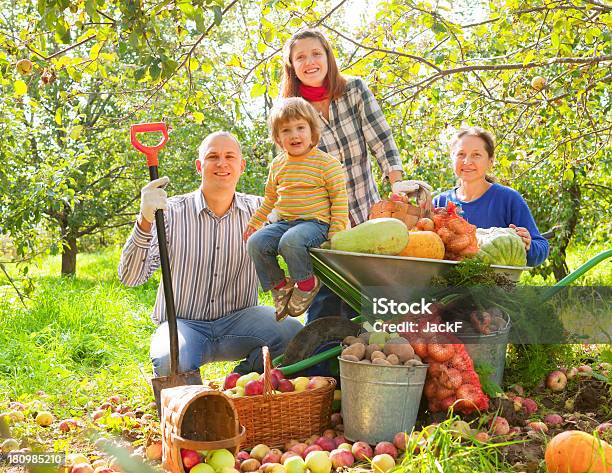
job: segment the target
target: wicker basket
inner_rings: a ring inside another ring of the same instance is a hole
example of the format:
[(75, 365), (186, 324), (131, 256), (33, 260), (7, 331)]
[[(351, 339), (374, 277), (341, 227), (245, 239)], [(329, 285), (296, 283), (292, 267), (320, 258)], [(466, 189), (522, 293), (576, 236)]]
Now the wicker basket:
[(161, 404), (162, 460), (165, 469), (175, 473), (185, 473), (180, 453), (180, 449), (203, 450), (228, 449), (236, 456), (245, 436), (245, 428), (239, 425), (238, 414), (230, 398), (224, 394), (210, 387), (192, 385), (163, 389), (161, 393)]
[(323, 378), (328, 381), (328, 386), (299, 392), (290, 392), (277, 394), (273, 393), (270, 374), (272, 367), (268, 347), (263, 347), (264, 371), (264, 395), (248, 396), (232, 399), (238, 414), (240, 423), (246, 427), (246, 438), (243, 444), (244, 448), (250, 448), (258, 444), (262, 443), (272, 447), (282, 447), (288, 440), (295, 439), (303, 440), (314, 434), (319, 434), (329, 427), (333, 398), (336, 382), (334, 378)]

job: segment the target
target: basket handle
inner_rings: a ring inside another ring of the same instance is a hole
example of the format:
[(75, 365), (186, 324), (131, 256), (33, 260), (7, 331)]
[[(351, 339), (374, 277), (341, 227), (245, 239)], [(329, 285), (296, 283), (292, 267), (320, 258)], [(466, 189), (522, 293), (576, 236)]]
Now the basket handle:
[(268, 346), (262, 346), (263, 364), (263, 379), (264, 383), (263, 394), (265, 397), (269, 397), (273, 395), (273, 389), (271, 379), (272, 364)]
[(227, 439), (211, 441), (199, 441), (186, 439), (173, 433), (170, 434), (172, 441), (177, 447), (194, 450), (213, 450), (236, 447), (240, 445), (244, 442), (246, 435), (246, 428), (240, 424), (240, 433), (233, 437)]

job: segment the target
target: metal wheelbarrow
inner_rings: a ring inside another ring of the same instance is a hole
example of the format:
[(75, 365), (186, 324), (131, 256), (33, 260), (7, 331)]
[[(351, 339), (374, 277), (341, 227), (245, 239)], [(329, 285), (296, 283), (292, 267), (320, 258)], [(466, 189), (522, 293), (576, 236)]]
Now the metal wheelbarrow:
[[(429, 287), (433, 277), (442, 275), (458, 263), (454, 261), (354, 253), (327, 249), (313, 248), (310, 252), (315, 272), (321, 281), (357, 312), (361, 312), (364, 289), (370, 287), (397, 287), (399, 281), (402, 285), (401, 293), (395, 294), (391, 290), (388, 297), (400, 296), (406, 297), (406, 287), (415, 292)], [(286, 352), (272, 361), (287, 376), (303, 372), (309, 374), (307, 370), (321, 364), (334, 375), (335, 368), (333, 363), (342, 350), (340, 343), (346, 335), (357, 335), (361, 329), (361, 325), (365, 320), (360, 315), (349, 321), (340, 317), (328, 317), (317, 320), (300, 331), (288, 345)], [(612, 249), (608, 249), (590, 259), (545, 292), (544, 298), (548, 299), (601, 262), (612, 257)], [(513, 281), (517, 281), (523, 271), (531, 268), (491, 265), (495, 271), (504, 274)], [(343, 280), (343, 284), (339, 285), (337, 280)]]

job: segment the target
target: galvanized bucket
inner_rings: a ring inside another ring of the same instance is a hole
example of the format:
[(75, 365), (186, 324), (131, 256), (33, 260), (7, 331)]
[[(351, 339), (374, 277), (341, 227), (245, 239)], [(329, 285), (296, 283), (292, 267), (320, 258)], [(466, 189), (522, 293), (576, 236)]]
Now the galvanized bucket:
[(342, 413), (344, 428), (344, 436), (351, 441), (364, 441), (370, 444), (375, 444), (381, 441), (392, 441), (395, 433), (411, 431), (415, 424), (427, 371), (428, 365), (414, 366), (382, 366), (349, 361), (339, 358), (342, 390)]
[(505, 327), (488, 335), (481, 334), (471, 329), (471, 325), (467, 324), (468, 329), (457, 333), (457, 337), (464, 343), (467, 351), (475, 364), (488, 364), (494, 371), (490, 378), (494, 382), (500, 386), (502, 384), (508, 340), (512, 322), (508, 319)]

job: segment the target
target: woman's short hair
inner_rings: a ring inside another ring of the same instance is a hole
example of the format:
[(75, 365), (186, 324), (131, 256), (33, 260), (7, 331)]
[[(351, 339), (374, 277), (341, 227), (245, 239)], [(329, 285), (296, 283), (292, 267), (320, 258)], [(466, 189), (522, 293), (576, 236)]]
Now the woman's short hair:
[[(475, 126), (462, 126), (452, 137), (449, 142), (449, 147), (451, 154), (453, 149), (459, 140), (465, 136), (474, 136), (483, 140), (485, 149), (491, 161), (495, 160), (494, 159), (496, 145), (494, 135), (483, 128)], [(498, 180), (495, 177), (489, 174), (485, 174), (485, 179), (487, 182), (494, 183)]]
[(300, 96), (299, 91), (299, 86), (300, 82), (291, 61), (291, 56), (293, 47), (297, 41), (308, 38), (318, 39), (325, 51), (327, 58), (328, 70), (326, 79), (329, 92), (329, 98), (332, 100), (336, 99), (343, 95), (347, 83), (346, 79), (339, 71), (331, 45), (323, 33), (316, 29), (309, 28), (298, 31), (287, 41), (283, 47), (283, 62), (284, 68), (281, 89), (281, 97), (293, 97)]
[(318, 114), (312, 105), (300, 97), (291, 97), (279, 99), (270, 112), (269, 121), (270, 136), (273, 141), (278, 144), (278, 134), (280, 129), (283, 124), (291, 120), (303, 119), (308, 123), (311, 131), (312, 143), (315, 147), (320, 139), (321, 131)]

